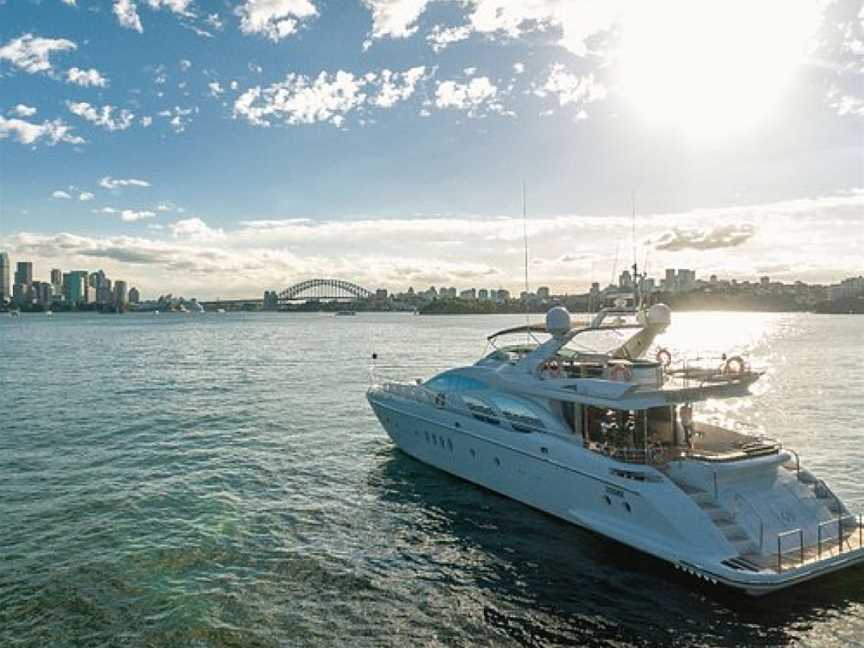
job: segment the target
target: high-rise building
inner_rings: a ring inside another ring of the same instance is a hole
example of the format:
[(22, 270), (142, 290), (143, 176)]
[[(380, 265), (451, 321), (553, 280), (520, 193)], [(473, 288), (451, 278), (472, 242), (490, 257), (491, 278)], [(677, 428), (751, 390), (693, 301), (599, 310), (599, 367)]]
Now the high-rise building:
[(34, 282), (33, 286), (35, 301), (39, 304), (46, 307), (52, 305), (54, 298), (54, 287), (52, 283), (48, 282)]
[(676, 274), (675, 269), (665, 269), (665, 277), (662, 284), (664, 289), (669, 292), (674, 292), (677, 288)]
[(87, 302), (88, 273), (85, 271), (72, 271), (63, 275), (63, 285), (64, 297), (67, 304), (71, 306)]
[(621, 289), (629, 289), (633, 287), (633, 280), (631, 274), (627, 269), (620, 274), (618, 287)]
[(127, 282), (118, 280), (114, 284), (114, 295), (113, 303), (118, 307), (124, 306), (128, 303)]
[(33, 282), (33, 266), (32, 262), (18, 262), (15, 277), (15, 284), (22, 284), (28, 286)]
[(7, 253), (0, 253), (0, 303), (11, 300), (11, 275), (9, 258)]
[(478, 298), (481, 300), (488, 300), (489, 298), (489, 290), (484, 288), (480, 288), (478, 292)]
[[(140, 303), (140, 292), (136, 287), (132, 287), (129, 291), (128, 299), (130, 304), (136, 304)], [(386, 290), (384, 296), (386, 298)]]
[(60, 269), (51, 269), (50, 276), (50, 282), (55, 286), (55, 290), (62, 285), (62, 273)]
[(537, 289), (537, 297), (542, 300), (548, 300), (550, 297), (550, 290), (547, 286), (542, 286)]

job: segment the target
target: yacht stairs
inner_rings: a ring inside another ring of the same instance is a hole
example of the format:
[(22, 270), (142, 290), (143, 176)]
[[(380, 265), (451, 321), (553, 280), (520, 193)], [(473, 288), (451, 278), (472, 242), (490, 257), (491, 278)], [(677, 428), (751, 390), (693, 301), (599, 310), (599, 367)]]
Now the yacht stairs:
[[(718, 502), (715, 494), (682, 482), (675, 482), (708, 516), (712, 522), (738, 551), (738, 557), (732, 560), (740, 565), (736, 568), (752, 571), (759, 571), (764, 561), (763, 549), (753, 541), (745, 530), (737, 522), (732, 513)], [(764, 537), (759, 538), (760, 545), (764, 545)]]
[(807, 486), (815, 499), (836, 517), (821, 523), (807, 534), (800, 528), (793, 529), (768, 537), (760, 519), (758, 537), (752, 537), (739, 523), (735, 515), (721, 503), (716, 493), (676, 480), (676, 484), (703, 511), (737, 551), (737, 556), (724, 561), (727, 566), (743, 571), (757, 572), (767, 570), (780, 573), (853, 552), (864, 553), (864, 516), (851, 516), (837, 497), (826, 484), (796, 464), (784, 464), (785, 469), (797, 472), (798, 481)]

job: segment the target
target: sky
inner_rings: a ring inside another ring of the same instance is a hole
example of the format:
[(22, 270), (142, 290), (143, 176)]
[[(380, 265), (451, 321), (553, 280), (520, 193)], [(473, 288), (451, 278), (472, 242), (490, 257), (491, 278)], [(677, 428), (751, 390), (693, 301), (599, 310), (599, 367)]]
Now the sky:
[(864, 273), (864, 4), (848, 0), (658, 0), (649, 3), (626, 0), (0, 0), (0, 251), (34, 263), (36, 279), (48, 280), (50, 268), (102, 270), (139, 288), (145, 298), (168, 292), (203, 298), (253, 297), (314, 277), (347, 279), (370, 289), (440, 286), (524, 288), (522, 190), (525, 185), (531, 289), (544, 284), (556, 292), (581, 292), (594, 280), (604, 284), (636, 259), (654, 277), (668, 267), (695, 269), (696, 275), (829, 283)]

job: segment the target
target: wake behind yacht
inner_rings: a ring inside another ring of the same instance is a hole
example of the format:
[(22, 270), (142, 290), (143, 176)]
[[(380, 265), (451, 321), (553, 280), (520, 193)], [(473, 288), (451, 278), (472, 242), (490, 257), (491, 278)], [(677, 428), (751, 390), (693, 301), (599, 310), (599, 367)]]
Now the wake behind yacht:
[[(391, 439), (406, 453), (426, 463), (659, 558), (693, 575), (758, 596), (863, 562), (862, 517), (853, 515), (828, 486), (800, 464), (799, 456), (776, 440), (752, 436), (701, 421), (693, 407), (706, 400), (748, 397), (750, 386), (761, 376), (740, 357), (722, 358), (718, 365), (673, 367), (671, 355), (661, 348), (653, 359), (644, 357), (657, 335), (672, 323), (669, 308), (659, 304), (646, 309), (607, 308), (588, 322), (575, 326), (565, 308), (555, 307), (547, 313), (545, 325), (525, 325), (490, 335), (494, 350), (474, 365), (450, 370), (418, 384), (387, 382), (372, 385), (366, 397)], [(524, 341), (513, 345), (500, 341), (517, 334)]]

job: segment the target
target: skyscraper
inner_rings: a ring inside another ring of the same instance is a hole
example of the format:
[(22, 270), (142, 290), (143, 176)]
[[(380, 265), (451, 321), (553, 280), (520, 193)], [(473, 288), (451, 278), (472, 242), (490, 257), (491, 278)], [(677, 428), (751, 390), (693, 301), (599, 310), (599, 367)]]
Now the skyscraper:
[(25, 286), (29, 286), (33, 280), (33, 266), (32, 262), (18, 262), (15, 277), (15, 283), (24, 285)]
[(55, 286), (55, 291), (62, 286), (62, 273), (60, 269), (52, 269), (50, 276), (50, 282)]
[(114, 298), (113, 303), (118, 307), (124, 306), (128, 303), (127, 288), (127, 282), (119, 280), (114, 283)]
[(129, 291), (129, 303), (136, 304), (140, 302), (140, 292), (136, 287), (132, 287)]
[(7, 253), (0, 253), (0, 303), (11, 300), (11, 275), (9, 258)]
[(73, 271), (63, 275), (63, 287), (65, 300), (68, 305), (75, 305), (79, 303), (86, 303), (87, 295), (87, 285), (88, 273), (85, 271)]

